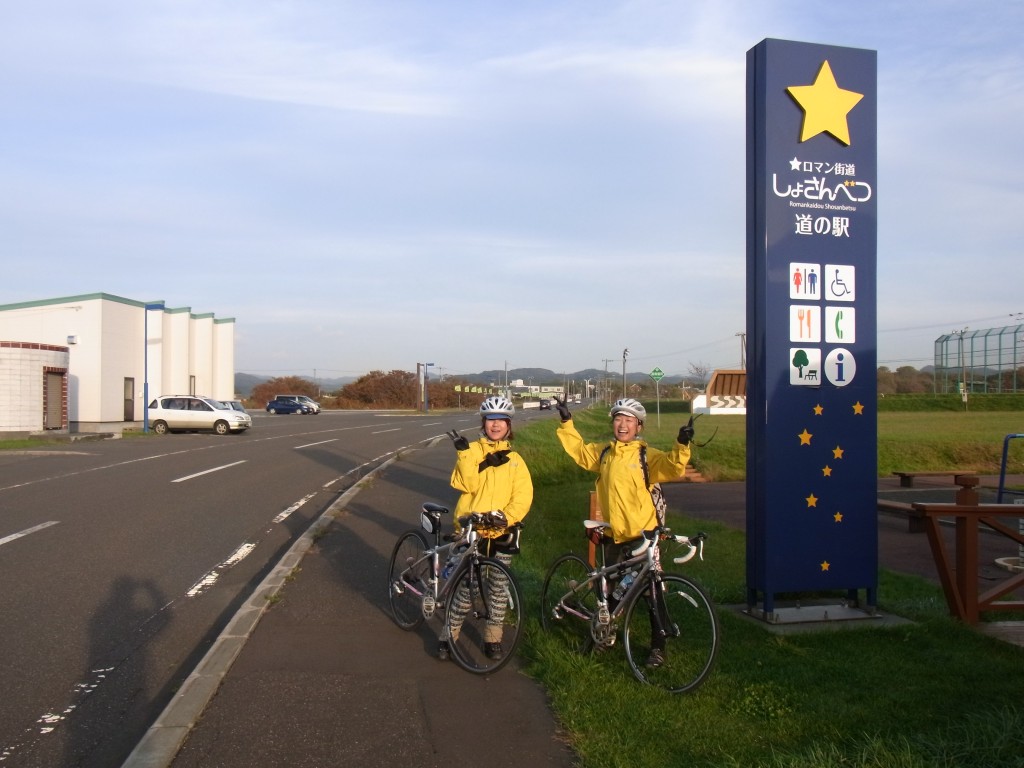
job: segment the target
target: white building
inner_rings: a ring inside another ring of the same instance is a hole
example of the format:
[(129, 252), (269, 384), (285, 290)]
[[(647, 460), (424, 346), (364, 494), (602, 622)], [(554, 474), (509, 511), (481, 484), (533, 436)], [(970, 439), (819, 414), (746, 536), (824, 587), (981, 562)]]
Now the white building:
[[(0, 433), (63, 429), (72, 432), (119, 431), (126, 426), (142, 426), (145, 400), (163, 394), (203, 394), (219, 399), (234, 399), (234, 318), (216, 319), (212, 313), (194, 314), (189, 307), (169, 308), (162, 301), (142, 302), (108, 294), (98, 293), (0, 306)], [(53, 400), (60, 388), (66, 401), (59, 410)]]

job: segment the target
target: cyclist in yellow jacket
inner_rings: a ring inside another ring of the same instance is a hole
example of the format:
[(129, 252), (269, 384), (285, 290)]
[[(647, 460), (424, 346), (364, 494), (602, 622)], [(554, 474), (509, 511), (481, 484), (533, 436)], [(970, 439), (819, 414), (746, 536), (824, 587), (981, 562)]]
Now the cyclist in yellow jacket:
[[(519, 527), (529, 512), (533, 498), (532, 478), (524, 460), (511, 446), (514, 406), (506, 397), (492, 396), (485, 399), (480, 407), (482, 437), (471, 443), (454, 429), (449, 433), (457, 452), (457, 461), (450, 480), (451, 487), (461, 492), (455, 509), (456, 531), (460, 529), (458, 518), (473, 513), (487, 514), (491, 526), (476, 529), (482, 539), (479, 543), (482, 554), (496, 559), (508, 566), (519, 549)], [(486, 627), (485, 652), (491, 659), (499, 659), (505, 654), (500, 641), (508, 595), (503, 584), (495, 580), (490, 582), (494, 589), (494, 609)], [(468, 593), (456, 594), (449, 609), (453, 634), (457, 635), (469, 604)], [(441, 637), (439, 645), (439, 658), (447, 659), (450, 651), (447, 638)]]
[[(658, 524), (657, 512), (650, 488), (653, 484), (673, 480), (683, 476), (691, 454), (690, 443), (695, 433), (691, 421), (681, 427), (675, 444), (669, 452), (647, 446), (640, 437), (647, 412), (640, 402), (629, 397), (615, 401), (610, 411), (613, 440), (608, 443), (587, 443), (574, 426), (570, 411), (563, 400), (556, 398), (556, 406), (561, 419), (557, 436), (564, 450), (583, 469), (598, 473), (596, 488), (599, 503), (605, 519), (610, 524), (614, 547), (604, 542), (605, 562), (610, 565), (628, 558), (645, 531), (654, 530)], [(664, 637), (655, 637), (647, 665), (658, 666), (664, 663)]]
[[(555, 401), (562, 421), (556, 435), (567, 454), (582, 468), (599, 474), (596, 487), (600, 508), (610, 525), (615, 543), (625, 543), (639, 538), (643, 532), (652, 530), (657, 526), (656, 509), (649, 490), (652, 484), (678, 479), (683, 476), (691, 454), (690, 442), (693, 435), (692, 424), (683, 425), (672, 450), (666, 452), (648, 446), (640, 437), (646, 417), (645, 407), (635, 399), (626, 398), (616, 401), (611, 410), (613, 440), (609, 443), (586, 443), (574, 426), (570, 412), (563, 401)], [(646, 469), (640, 453), (645, 453)]]

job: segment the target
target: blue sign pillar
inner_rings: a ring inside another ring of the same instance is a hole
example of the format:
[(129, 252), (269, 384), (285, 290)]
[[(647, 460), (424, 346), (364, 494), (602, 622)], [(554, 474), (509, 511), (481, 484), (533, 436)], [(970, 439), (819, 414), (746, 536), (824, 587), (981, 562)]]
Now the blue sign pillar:
[(877, 605), (878, 561), (877, 547), (876, 288), (877, 192), (876, 145), (877, 93), (875, 51), (766, 39), (747, 53), (747, 576), (748, 606), (771, 618), (779, 595), (844, 589), (854, 603), (863, 588), (869, 607)]

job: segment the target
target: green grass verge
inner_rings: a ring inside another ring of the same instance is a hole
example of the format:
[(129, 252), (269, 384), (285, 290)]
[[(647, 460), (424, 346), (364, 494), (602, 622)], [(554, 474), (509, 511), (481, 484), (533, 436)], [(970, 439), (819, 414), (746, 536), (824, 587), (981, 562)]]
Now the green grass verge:
[[(521, 428), (515, 442), (531, 468), (537, 491), (516, 568), (528, 607), (527, 633), (520, 652), (528, 672), (545, 686), (556, 714), (584, 768), (651, 766), (879, 767), (986, 766), (1024, 766), (1024, 706), (1019, 706), (1024, 649), (989, 638), (950, 619), (940, 587), (918, 578), (882, 571), (879, 590), (880, 610), (915, 621), (899, 627), (864, 627), (780, 636), (721, 607), (722, 649), (714, 673), (700, 690), (677, 697), (635, 682), (620, 648), (596, 658), (575, 655), (543, 633), (535, 612), (547, 563), (566, 550), (586, 553), (581, 521), (586, 517), (593, 476), (578, 469), (562, 452), (554, 436), (556, 419)], [(743, 533), (704, 521), (696, 522), (672, 511), (669, 523), (679, 531), (705, 530), (710, 534), (705, 561), (678, 567), (704, 584), (720, 607), (743, 603), (745, 596), (745, 538)], [(743, 431), (724, 417), (705, 417), (698, 422), (698, 439), (706, 438), (717, 424), (723, 425), (713, 444), (697, 451), (705, 456), (716, 443), (742, 453), (734, 444)], [(663, 408), (661, 430), (652, 421), (646, 434), (654, 445), (668, 446), (686, 415)], [(575, 414), (580, 432), (596, 442), (610, 435), (606, 412), (594, 410)], [(995, 424), (962, 429), (980, 443)], [(932, 430), (912, 424), (919, 438)], [(949, 427), (934, 432), (950, 441)]]
[[(999, 474), (1005, 435), (1024, 433), (1024, 413), (1017, 411), (987, 411), (947, 412), (931, 410), (884, 411), (877, 416), (878, 438), (878, 477), (890, 477), (894, 471), (938, 471), (953, 470), (993, 475)], [(691, 464), (710, 481), (737, 481), (745, 478), (746, 462), (746, 418), (741, 415), (705, 415), (696, 422), (697, 440), (702, 442), (715, 435), (707, 447), (695, 448)], [(654, 413), (650, 412), (644, 436), (652, 445), (666, 448), (672, 444), (681, 422), (687, 418), (687, 405), (677, 401), (662, 402), (660, 428)], [(1024, 439), (1010, 440), (1007, 472), (1013, 474), (1024, 473)], [(593, 409), (577, 416), (575, 420), (593, 418), (600, 424), (593, 437), (610, 437), (604, 410)], [(1014, 396), (1003, 396), (1001, 402), (1009, 404)]]

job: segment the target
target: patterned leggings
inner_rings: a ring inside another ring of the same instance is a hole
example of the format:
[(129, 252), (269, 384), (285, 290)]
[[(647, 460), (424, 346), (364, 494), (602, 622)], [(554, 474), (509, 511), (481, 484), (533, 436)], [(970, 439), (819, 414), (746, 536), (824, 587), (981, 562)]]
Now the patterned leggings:
[[(485, 643), (501, 642), (503, 635), (503, 627), (508, 601), (507, 578), (504, 572), (495, 571), (487, 581), (488, 599), (491, 610), (485, 629)], [(466, 616), (472, 606), (468, 583), (464, 582), (454, 596), (448, 609), (450, 618), (451, 640), (457, 640)], [(493, 552), (492, 557), (508, 567), (512, 563), (513, 555), (502, 552)]]

